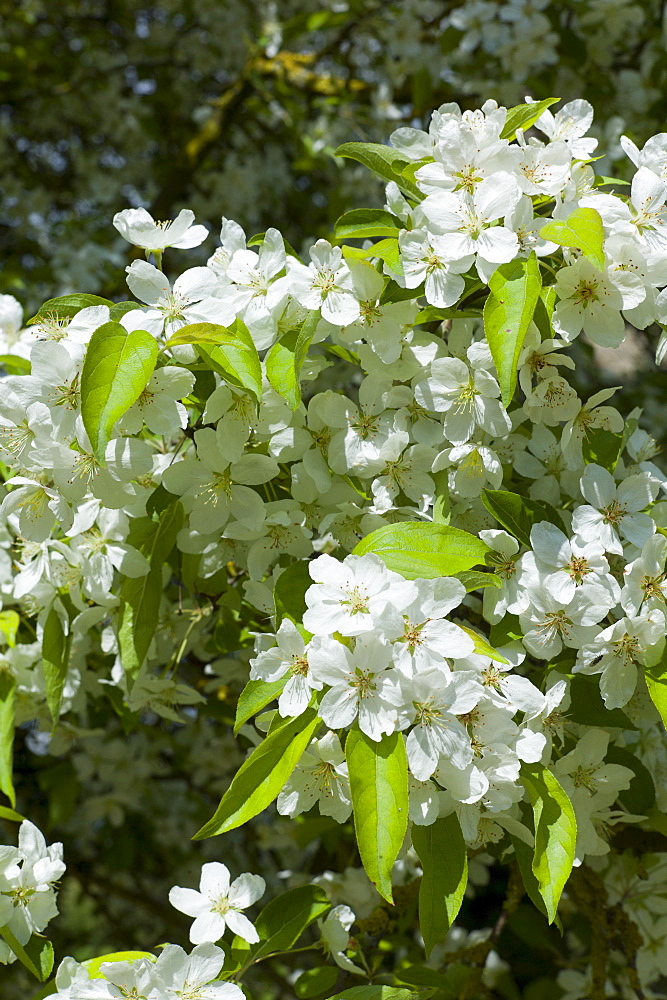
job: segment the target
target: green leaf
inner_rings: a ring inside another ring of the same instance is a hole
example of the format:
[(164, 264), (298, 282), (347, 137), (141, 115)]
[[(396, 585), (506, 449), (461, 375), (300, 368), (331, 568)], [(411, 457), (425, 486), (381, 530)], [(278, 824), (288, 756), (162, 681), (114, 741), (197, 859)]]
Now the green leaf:
[(231, 327), (227, 328), (221, 325), (206, 323), (194, 324), (182, 328), (167, 343), (168, 347), (186, 344), (194, 345), (197, 352), (210, 368), (236, 387), (246, 389), (259, 401), (262, 394), (262, 376), (260, 359), (254, 342), (249, 332), (241, 320), (237, 319)]
[(22, 375), (31, 373), (31, 365), (30, 361), (17, 355), (3, 354), (0, 357), (0, 368), (4, 369), (5, 373), (12, 375)]
[(24, 816), (14, 810), (4, 806), (0, 806), (0, 818), (12, 822), (22, 822), (25, 818)]
[(390, 212), (381, 209), (363, 208), (347, 212), (336, 221), (334, 229), (334, 234), (337, 239), (354, 238), (395, 238), (404, 227), (403, 222)]
[(515, 136), (517, 129), (526, 130), (532, 126), (546, 109), (562, 99), (556, 97), (545, 99), (539, 102), (522, 104), (508, 110), (505, 124), (500, 134), (500, 138), (511, 141)]
[(177, 535), (183, 525), (184, 511), (180, 502), (176, 501), (163, 511), (157, 523), (149, 519), (137, 519), (130, 530), (128, 541), (136, 546), (148, 560), (150, 567), (148, 573), (139, 578), (124, 578), (120, 591), (118, 638), (121, 661), (129, 679), (136, 679), (158, 625), (163, 588), (162, 577), (162, 566), (169, 556), (175, 544)]
[(403, 175), (402, 170), (413, 162), (388, 145), (357, 142), (348, 142), (338, 147), (335, 151), (335, 156), (353, 159), (361, 163), (386, 181), (393, 181), (405, 192), (418, 201), (423, 200), (424, 196), (415, 183)]
[(553, 242), (560, 246), (580, 250), (587, 259), (600, 271), (604, 270), (605, 259), (603, 247), (604, 233), (601, 215), (594, 209), (586, 207), (579, 207), (565, 221), (557, 220), (550, 220), (540, 228), (540, 237), (545, 240)]
[(122, 317), (129, 312), (142, 307), (139, 303), (132, 301), (121, 301), (112, 305), (110, 309), (110, 321), (119, 322)]
[(408, 579), (426, 578), (430, 579), (459, 573), (484, 563), (486, 555), (491, 550), (479, 537), (448, 525), (416, 522), (402, 522), (377, 529), (362, 539), (353, 550), (354, 555), (373, 553), (379, 556), (389, 569), (396, 571)]
[(35, 324), (45, 319), (55, 318), (60, 320), (73, 318), (78, 312), (84, 308), (97, 305), (105, 305), (111, 308), (115, 304), (111, 301), (96, 295), (81, 293), (75, 293), (48, 300), (42, 305), (36, 314), (27, 321), (26, 326)]
[(151, 953), (143, 951), (119, 951), (121, 952), (108, 953), (88, 960), (83, 963), (91, 978), (104, 978), (100, 971), (102, 964), (116, 962), (133, 962), (144, 957), (155, 961), (155, 955)]
[(42, 660), (45, 679), (46, 697), (47, 703), (55, 727), (58, 723), (64, 687), (68, 671), (71, 636), (65, 635), (60, 617), (53, 607), (47, 617), (44, 627), (42, 647)]
[(109, 322), (94, 331), (86, 351), (81, 378), (81, 415), (95, 455), (100, 461), (104, 462), (104, 452), (116, 422), (137, 400), (146, 386), (154, 369), (158, 352), (157, 342), (149, 333), (139, 330), (128, 333), (119, 323)]
[(301, 371), (320, 318), (320, 310), (310, 313), (300, 329), (290, 331), (272, 346), (266, 357), (266, 374), (271, 385), (289, 404), (294, 411), (301, 404), (301, 394), (300, 379)]
[(537, 304), (541, 287), (541, 277), (536, 255), (532, 253), (527, 259), (518, 259), (499, 265), (489, 280), (489, 293), (484, 306), (484, 325), (485, 333), (497, 371), (503, 404), (508, 407), (516, 390), (518, 362), (526, 334)]
[(535, 842), (532, 870), (537, 880), (540, 895), (545, 904), (548, 919), (551, 924), (557, 916), (557, 906), (573, 865), (577, 834), (576, 818), (570, 800), (551, 771), (539, 764), (523, 764), (521, 770), (522, 782), (528, 793), (534, 816)]
[(481, 498), (484, 505), (500, 524), (521, 543), (530, 547), (530, 531), (534, 525), (543, 521), (550, 522), (562, 530), (564, 526), (557, 513), (547, 502), (529, 499), (508, 491), (483, 489), (481, 493)]
[(596, 175), (594, 187), (601, 187), (613, 184), (616, 184), (624, 186), (629, 186), (631, 182), (618, 178), (610, 177), (608, 176)]
[(663, 723), (667, 728), (667, 666), (664, 661), (654, 667), (645, 669), (645, 679), (649, 695), (653, 703), (660, 714)]
[(40, 935), (33, 935), (25, 946), (21, 945), (14, 935), (9, 926), (0, 926), (0, 935), (15, 954), (17, 958), (39, 982), (46, 982), (52, 972), (54, 961), (54, 952), (50, 941)]
[(309, 560), (302, 560), (290, 564), (281, 574), (274, 587), (274, 598), (276, 622), (277, 629), (286, 617), (296, 624), (301, 622), (307, 607), (305, 599), (305, 594), (308, 588), (314, 583), (309, 573)]
[(310, 707), (300, 716), (283, 720), (275, 729), (251, 754), (244, 762), (229, 786), (211, 820), (200, 829), (193, 839), (198, 840), (217, 835), (239, 827), (270, 805), (282, 789), (321, 723), (316, 708)]
[(343, 254), (345, 257), (352, 256), (362, 259), (373, 258), (378, 258), (383, 260), (395, 274), (403, 274), (403, 270), (398, 241), (395, 237), (391, 239), (384, 239), (374, 244), (369, 248), (365, 250), (359, 250), (347, 246), (343, 248)]
[(272, 953), (289, 951), (294, 946), (308, 926), (328, 913), (332, 905), (322, 887), (312, 884), (291, 889), (270, 901), (261, 911), (254, 923), (261, 941), (251, 947), (251, 961), (255, 962)]
[(433, 824), (426, 826), (412, 825), (412, 842), (421, 863), (423, 874), (419, 892), (419, 923), (424, 942), (427, 958), (435, 945), (443, 940), (453, 923), (460, 909), (468, 879), (468, 861), (465, 843), (456, 812), (446, 817), (437, 819)]
[(474, 652), (479, 655), (488, 657), (498, 662), (505, 663), (509, 662), (495, 650), (486, 639), (474, 630), (466, 626), (462, 625), (460, 627), (473, 639), (475, 646)]
[[(0, 611), (0, 636), (4, 638), (4, 643), (11, 648), (15, 647), (16, 643), (16, 637), (20, 622), (20, 617), (17, 612), (10, 610)], [(3, 638), (0, 638), (1, 643)]]
[(16, 680), (13, 674), (6, 670), (0, 670), (0, 789), (10, 801), (13, 808), (17, 804), (13, 782), (13, 757), (15, 717)]
[(575, 674), (570, 681), (569, 691), (571, 702), (567, 712), (568, 718), (573, 722), (581, 725), (606, 728), (616, 727), (626, 730), (638, 730), (626, 714), (620, 709), (606, 709), (600, 693), (598, 676), (591, 677), (580, 674)]
[(339, 974), (339, 969), (335, 966), (320, 966), (305, 970), (294, 983), (294, 992), (299, 1000), (309, 1000), (313, 997), (329, 992), (336, 984)]
[(258, 679), (249, 681), (241, 693), (238, 701), (234, 725), (234, 735), (236, 735), (241, 727), (281, 693), (288, 679), (288, 675), (273, 682), (268, 682)]
[(408, 817), (408, 779), (406, 751), (402, 733), (396, 732), (376, 742), (355, 727), (349, 733), (346, 740), (345, 751), (348, 767), (356, 837), (362, 862), (368, 876), (384, 899), (393, 903), (391, 871), (407, 831)]
[[(260, 246), (265, 242), (266, 233), (264, 232), (253, 235), (247, 242), (247, 247)], [(286, 254), (293, 257), (301, 262), (301, 257), (287, 240), (282, 236)]]

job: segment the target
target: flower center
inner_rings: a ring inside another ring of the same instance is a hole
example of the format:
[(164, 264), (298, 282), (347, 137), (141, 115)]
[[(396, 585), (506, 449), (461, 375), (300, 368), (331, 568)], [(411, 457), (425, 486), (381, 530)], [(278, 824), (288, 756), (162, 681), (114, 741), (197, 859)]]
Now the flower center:
[(622, 660), (625, 666), (635, 662), (642, 651), (643, 653), (643, 647), (636, 636), (626, 633), (620, 638), (612, 643), (615, 655)]
[(321, 290), (323, 299), (336, 287), (336, 273), (329, 269), (323, 269), (317, 271), (316, 275), (312, 283), (312, 288)]
[(566, 617), (565, 610), (562, 609), (554, 612), (546, 613), (544, 620), (537, 626), (537, 631), (542, 633), (544, 642), (551, 640), (557, 636), (561, 638), (568, 638), (572, 624), (571, 620)]
[(598, 768), (594, 765), (587, 766), (581, 765), (573, 772), (572, 777), (575, 787), (584, 787), (592, 792), (596, 791), (595, 775)]
[(289, 669), (292, 675), (297, 675), (304, 676), (308, 674), (309, 665), (307, 657), (303, 654), (294, 654), (292, 657), (292, 662)]
[(663, 586), (665, 578), (665, 573), (655, 577), (645, 576), (642, 579), (640, 585), (645, 595), (645, 599), (653, 599), (665, 602), (665, 595), (663, 590)]
[(363, 440), (375, 436), (378, 429), (379, 419), (379, 415), (367, 414), (360, 410), (358, 419), (350, 425), (352, 430), (356, 431)]
[(170, 291), (158, 304), (157, 307), (163, 315), (166, 323), (184, 318), (184, 309), (187, 303), (186, 299)]
[(422, 631), (427, 622), (416, 624), (411, 623), (405, 618), (405, 630), (403, 635), (401, 638), (408, 646), (411, 653), (415, 651), (414, 650), (418, 645), (422, 645), (424, 641), (421, 636)]
[(64, 406), (70, 409), (77, 409), (79, 402), (79, 377), (77, 373), (69, 384), (66, 382), (55, 387), (52, 397), (55, 405)]
[(312, 776), (317, 780), (321, 793), (327, 795), (333, 795), (333, 787), (340, 781), (339, 777), (336, 773), (334, 765), (329, 762), (322, 760), (311, 769)]
[(573, 556), (568, 564), (564, 568), (570, 577), (578, 585), (582, 583), (586, 575), (593, 571), (584, 557), (577, 557)]
[(516, 560), (508, 555), (504, 555), (500, 553), (496, 553), (489, 558), (495, 567), (495, 571), (502, 579), (510, 579), (516, 574)]
[(351, 683), (351, 687), (356, 688), (360, 699), (362, 699), (377, 690), (377, 686), (375, 682), (375, 674), (371, 673), (365, 673), (357, 668), (355, 672), (355, 676)]
[(416, 713), (415, 723), (424, 726), (431, 726), (435, 720), (441, 719), (443, 713), (431, 702), (423, 703), (413, 702)]
[(610, 524), (618, 524), (627, 513), (627, 508), (617, 500), (613, 500), (606, 508), (602, 508), (601, 512), (604, 516), (605, 523)]
[(371, 301), (360, 302), (361, 321), (368, 326), (373, 326), (382, 316), (382, 309)]
[(361, 592), (358, 586), (345, 590), (348, 599), (341, 601), (341, 605), (348, 606), (351, 614), (364, 613), (370, 613), (368, 606), (369, 596), (365, 593)]
[(599, 283), (593, 280), (586, 281), (582, 280), (575, 290), (573, 297), (575, 302), (585, 308), (600, 298), (597, 292)]

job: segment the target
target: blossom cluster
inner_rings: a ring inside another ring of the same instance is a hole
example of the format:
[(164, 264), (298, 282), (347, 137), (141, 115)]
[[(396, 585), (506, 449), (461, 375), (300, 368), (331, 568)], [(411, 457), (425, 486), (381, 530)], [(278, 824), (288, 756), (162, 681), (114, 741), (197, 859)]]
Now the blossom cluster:
[[(508, 123), (508, 111), (489, 101), (473, 113), (446, 104), (435, 112), (428, 132), (402, 127), (391, 138), (402, 173), (387, 185), (382, 225), (396, 236), (361, 248), (318, 240), (305, 264), (274, 228), (250, 243), (238, 223), (223, 218), (219, 247), (206, 263), (170, 279), (161, 266), (167, 250), (198, 247), (207, 235), (186, 209), (170, 225), (156, 223), (144, 209), (121, 211), (113, 223), (126, 240), (147, 252), (127, 266), (127, 287), (138, 301), (47, 304), (26, 330), (12, 300), (2, 299), (3, 352), (9, 359), (0, 399), (0, 459), (8, 470), (0, 510), (0, 587), (5, 609), (35, 623), (31, 636), (8, 616), (1, 631), (2, 666), (16, 688), (16, 724), (37, 718), (47, 734), (55, 703), (41, 663), (54, 660), (53, 635), (58, 634), (65, 675), (55, 714), (84, 721), (86, 704), (109, 693), (139, 720), (150, 712), (176, 723), (205, 704), (206, 676), (216, 675), (215, 630), (226, 614), (238, 626), (230, 653), (256, 639), (248, 679), (276, 687), (277, 719), (298, 718), (315, 704), (321, 725), (278, 796), (278, 812), (291, 818), (318, 804), (320, 812), (343, 823), (353, 810), (345, 745), (351, 726), (374, 742), (403, 733), (410, 775), (410, 820), (419, 827), (456, 813), (468, 847), (481, 848), (510, 835), (533, 847), (521, 766), (539, 764), (553, 773), (573, 804), (577, 825), (576, 863), (608, 854), (611, 827), (644, 822), (622, 799), (641, 767), (655, 774), (667, 767), (651, 685), (660, 683), (665, 641), (667, 476), (654, 461), (660, 449), (633, 411), (629, 418), (609, 403), (617, 389), (603, 389), (584, 401), (566, 376), (574, 369), (572, 342), (580, 336), (601, 348), (620, 348), (628, 328), (667, 323), (667, 143), (623, 144), (637, 169), (626, 198), (593, 173), (592, 108), (583, 100), (537, 115), (534, 134)], [(159, 360), (142, 389), (112, 424), (103, 450), (92, 438), (83, 400), (90, 346), (101, 329), (149, 338)], [(375, 553), (353, 554), (354, 547), (374, 530), (404, 524), (454, 528), (475, 535), (486, 548), (486, 580), (453, 573), (408, 579)], [(543, 273), (542, 295), (515, 357), (520, 397), (513, 400), (481, 307), (513, 261)], [(207, 869), (200, 893), (175, 887), (172, 901), (196, 919), (191, 942), (202, 948), (215, 927), (253, 935), (240, 910), (262, 892), (258, 882), (229, 889), (229, 873)], [(143, 608), (135, 594), (156, 584), (163, 589), (138, 663), (128, 661), (128, 607)], [(138, 990), (184, 989), (150, 979), (195, 975), (180, 951), (135, 969)], [(279, 614), (273, 587), (297, 563), (310, 575), (301, 613)], [(152, 541), (162, 513), (178, 510), (174, 539), (164, 553)], [(499, 495), (514, 497), (530, 524), (502, 517)], [(600, 697), (602, 717), (589, 723), (581, 703)], [(185, 683), (182, 666), (201, 670), (201, 684)], [(195, 950), (209, 972), (220, 956)], [(659, 959), (642, 972), (648, 985), (659, 971)], [(34, 890), (49, 896), (52, 869)], [(3, 878), (20, 878), (12, 854)], [(259, 731), (245, 720), (243, 731), (256, 744)], [(655, 788), (656, 807), (667, 807), (664, 788)], [(223, 913), (206, 902), (227, 898)]]
[[(63, 846), (60, 842), (47, 847), (45, 839), (37, 827), (28, 820), (24, 820), (19, 828), (18, 847), (0, 846), (0, 926), (6, 927), (21, 946), (27, 944), (33, 934), (41, 934), (58, 912), (56, 901), (58, 883), (66, 868), (63, 859)], [(5, 941), (0, 940), (0, 961), (6, 963), (16, 959)]]

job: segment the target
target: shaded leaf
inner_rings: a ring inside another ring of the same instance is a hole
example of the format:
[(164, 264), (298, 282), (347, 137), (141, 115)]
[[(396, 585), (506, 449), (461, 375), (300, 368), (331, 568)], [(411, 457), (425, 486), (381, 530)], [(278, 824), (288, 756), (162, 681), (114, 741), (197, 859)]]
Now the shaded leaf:
[(281, 574), (274, 587), (274, 599), (276, 622), (277, 629), (285, 618), (288, 618), (296, 624), (300, 624), (307, 607), (304, 594), (313, 583), (309, 570), (309, 560), (302, 560), (290, 564)]
[(118, 635), (119, 649), (122, 665), (130, 679), (135, 679), (142, 665), (159, 622), (159, 614), (163, 588), (162, 579), (162, 566), (171, 553), (184, 520), (184, 509), (178, 500), (164, 510), (157, 524), (149, 519), (141, 519), (142, 523), (134, 523), (127, 540), (136, 546), (148, 560), (150, 568), (146, 575), (136, 578), (124, 578), (119, 592)]
[(465, 843), (456, 812), (438, 819), (433, 824), (426, 826), (412, 825), (412, 843), (421, 863), (423, 874), (419, 892), (419, 924), (428, 958), (433, 947), (444, 939), (460, 910), (468, 879), (468, 861)]
[(47, 703), (55, 727), (58, 723), (64, 688), (68, 669), (71, 637), (65, 635), (60, 617), (52, 607), (47, 617), (44, 627), (42, 646), (42, 660), (45, 679), (46, 697)]
[(294, 990), (298, 1000), (306, 1000), (330, 991), (335, 986), (340, 972), (337, 966), (317, 966), (302, 973), (294, 983)]
[(472, 592), (478, 589), (489, 587), (499, 589), (503, 586), (501, 579), (493, 573), (472, 570), (456, 573), (456, 578), (460, 580), (466, 588), (466, 592)]
[(570, 681), (569, 691), (571, 702), (566, 714), (571, 721), (583, 725), (606, 728), (617, 727), (626, 730), (638, 730), (626, 714), (620, 709), (607, 709), (600, 694), (598, 676), (591, 677), (581, 674), (575, 674)]
[(530, 536), (530, 531), (535, 524), (545, 521), (552, 523), (562, 531), (564, 526), (557, 512), (546, 502), (529, 499), (508, 491), (483, 489), (481, 493), (481, 498), (484, 505), (500, 524), (522, 544), (531, 547)]
[(656, 788), (650, 771), (640, 759), (627, 748), (610, 745), (605, 754), (605, 761), (621, 765), (631, 770), (634, 774), (629, 787), (619, 791), (618, 798), (629, 812), (636, 815), (645, 814), (656, 805)]
[(25, 968), (40, 982), (46, 982), (51, 974), (54, 962), (54, 952), (50, 941), (40, 935), (33, 935), (26, 945), (22, 946), (9, 927), (5, 925), (0, 928), (0, 935), (5, 941)]
[[(253, 963), (272, 952), (285, 952), (292, 948), (310, 924), (326, 915), (331, 908), (331, 904), (323, 888), (313, 883), (291, 889), (274, 898), (262, 910), (254, 923), (261, 941), (251, 946), (250, 953)], [(240, 943), (238, 938), (234, 944)]]
[(408, 990), (400, 987), (368, 985), (363, 985), (350, 988), (334, 996), (329, 1000), (425, 1000), (433, 994), (434, 990), (430, 989), (415, 991)]

